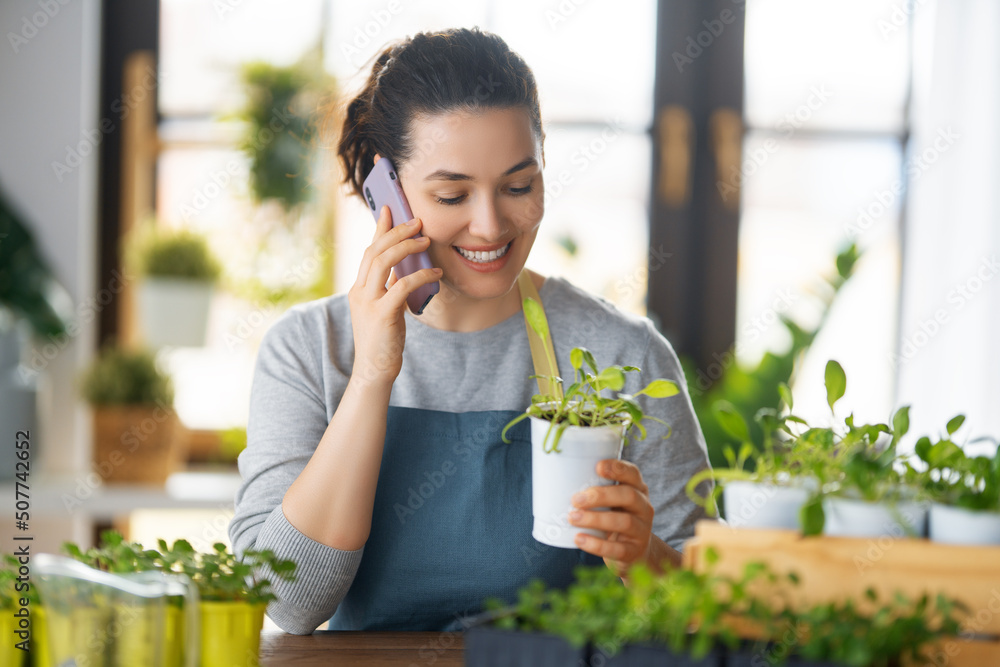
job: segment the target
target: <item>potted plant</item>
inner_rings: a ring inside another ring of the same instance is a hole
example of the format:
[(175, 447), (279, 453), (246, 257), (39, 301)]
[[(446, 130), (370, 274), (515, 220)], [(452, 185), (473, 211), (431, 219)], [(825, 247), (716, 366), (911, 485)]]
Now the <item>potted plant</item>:
[(255, 664), (259, 651), (260, 634), (267, 603), (275, 597), (270, 589), (270, 580), (259, 576), (258, 570), (285, 580), (294, 580), (295, 562), (277, 558), (272, 551), (246, 551), (242, 559), (238, 558), (222, 543), (214, 543), (212, 553), (196, 552), (187, 540), (177, 540), (170, 548), (163, 539), (158, 541), (163, 570), (186, 574), (197, 586), (199, 596), (200, 638), (200, 667), (228, 667), (233, 664), (234, 656), (245, 656), (237, 661)]
[[(656, 399), (672, 396), (679, 392), (676, 383), (663, 379), (654, 380), (632, 395), (620, 393), (614, 398), (602, 396), (600, 391), (607, 389), (618, 392), (625, 386), (625, 373), (641, 371), (638, 367), (613, 365), (599, 371), (592, 353), (581, 347), (571, 349), (570, 360), (574, 373), (574, 382), (563, 392), (561, 377), (545, 376), (554, 393), (535, 394), (528, 409), (506, 425), (502, 433), (503, 441), (510, 443), (505, 434), (510, 428), (524, 419), (531, 419), (532, 461), (533, 537), (544, 544), (567, 548), (577, 548), (574, 541), (576, 533), (582, 532), (604, 538), (602, 531), (572, 527), (567, 516), (572, 507), (571, 496), (591, 486), (608, 485), (614, 482), (596, 475), (596, 465), (599, 460), (619, 458), (626, 436), (632, 427), (638, 428), (641, 438), (647, 437), (643, 421), (648, 418), (665, 424), (658, 418), (644, 414), (636, 398), (642, 394)], [(523, 301), (525, 318), (542, 341), (551, 368), (555, 368), (554, 355), (548, 343), (548, 323), (541, 305), (531, 297)]]
[(58, 558), (47, 554), (41, 554), (33, 559), (32, 587), (40, 589), (32, 603), (30, 647), (32, 662), (36, 667), (56, 667), (66, 664), (104, 665), (104, 653), (110, 642), (108, 630), (112, 619), (110, 600), (89, 581), (72, 577), (46, 576), (42, 574), (44, 558)]
[(933, 501), (929, 515), (929, 538), (941, 543), (991, 545), (1000, 544), (1000, 447), (990, 456), (969, 456), (952, 438), (965, 421), (964, 415), (958, 415), (947, 422), (946, 434), (935, 442), (925, 435), (915, 445), (915, 453), (927, 468), (918, 477), (924, 488)]
[[(37, 432), (37, 388), (36, 375), (40, 367), (30, 370), (20, 363), (33, 334), (40, 339), (56, 339), (65, 336), (72, 313), (72, 302), (66, 291), (55, 279), (33, 238), (28, 226), (0, 191), (0, 423), (12, 431), (22, 431), (30, 435)], [(0, 481), (14, 480), (18, 469), (13, 437), (7, 436), (10, 444), (0, 447)], [(31, 447), (37, 448), (37, 436)], [(37, 461), (38, 452), (35, 448), (34, 455)]]
[[(185, 632), (185, 596), (178, 593), (161, 597), (141, 598), (134, 596), (123, 596), (112, 604), (112, 614), (119, 625), (127, 630), (116, 637), (110, 655), (112, 666), (126, 667), (136, 664), (159, 664), (165, 667), (181, 667), (185, 665), (186, 638), (190, 633)], [(109, 530), (100, 533), (101, 546), (83, 551), (75, 543), (63, 543), (62, 551), (68, 556), (98, 570), (115, 574), (128, 575), (162, 570), (162, 555), (156, 550), (143, 548), (140, 544), (126, 541), (118, 531)]]
[(143, 334), (148, 345), (155, 348), (163, 346), (201, 346), (205, 344), (209, 307), (221, 270), (219, 262), (211, 252), (204, 237), (189, 230), (167, 230), (151, 221), (136, 231), (130, 240), (127, 255), (136, 272), (142, 276), (139, 298), (139, 313)]
[(17, 633), (29, 630), (21, 623), (22, 617), (16, 614), (22, 609), (30, 609), (30, 601), (26, 606), (21, 600), (28, 601), (28, 592), (24, 582), (18, 582), (20, 562), (11, 554), (3, 554), (0, 558), (0, 636), (5, 638), (0, 648), (0, 665), (8, 665), (15, 667), (24, 664), (27, 655), (25, 635)]
[(932, 596), (925, 594), (914, 601), (898, 593), (888, 600), (880, 600), (874, 589), (868, 588), (863, 599), (821, 603), (798, 609), (786, 605), (773, 609), (767, 622), (768, 636), (781, 639), (762, 642), (729, 655), (726, 667), (755, 667), (759, 665), (784, 665), (806, 667), (899, 667), (904, 664), (931, 664), (925, 651), (935, 640), (959, 635), (962, 616), (968, 611), (963, 605), (942, 595)]
[(739, 580), (675, 568), (655, 576), (642, 564), (629, 569), (627, 587), (611, 569), (578, 567), (575, 582), (565, 590), (547, 590), (539, 580), (520, 590), (517, 604), (508, 608), (495, 599), (487, 602), (488, 613), (466, 633), (466, 664), (470, 666), (504, 664), (553, 666), (587, 664), (643, 666), (668, 664), (683, 667), (720, 665), (722, 660), (721, 645), (736, 646), (739, 640), (729, 621), (734, 613), (764, 618), (768, 616), (760, 600), (748, 594), (751, 582), (775, 579), (767, 570), (758, 564), (748, 566)]
[(183, 443), (179, 433), (181, 426), (172, 408), (173, 392), (170, 378), (159, 369), (152, 353), (144, 350), (131, 351), (108, 345), (81, 377), (81, 393), (94, 409), (94, 466), (105, 481), (143, 483), (162, 485), (173, 471), (178, 468), (183, 455)]
[[(895, 452), (896, 442), (909, 428), (908, 407), (900, 408), (892, 417), (892, 427), (882, 423), (857, 425), (852, 414), (844, 419), (844, 425), (811, 426), (804, 418), (765, 407), (755, 416), (764, 434), (764, 449), (759, 452), (750, 444), (748, 427), (738, 412), (725, 404), (715, 406), (718, 420), (731, 436), (742, 442), (738, 455), (729, 448), (730, 468), (704, 471), (693, 477), (687, 486), (689, 496), (713, 510), (715, 497), (699, 498), (694, 491), (702, 480), (709, 477), (721, 482), (727, 518), (735, 526), (782, 528), (800, 528), (805, 535), (827, 534), (880, 535), (887, 529), (883, 514), (898, 518), (901, 512), (909, 515), (913, 510), (907, 505), (896, 506), (896, 494), (903, 493), (896, 467), (902, 465)], [(846, 375), (838, 362), (830, 359), (825, 370), (827, 400), (831, 413), (846, 390)], [(785, 384), (779, 390), (785, 405), (790, 411), (793, 405), (791, 393)], [(887, 448), (877, 444), (882, 435), (892, 436)], [(752, 457), (755, 464), (753, 471), (746, 470), (746, 460)], [(912, 523), (921, 526), (919, 515)], [(865, 528), (872, 521), (877, 528)]]

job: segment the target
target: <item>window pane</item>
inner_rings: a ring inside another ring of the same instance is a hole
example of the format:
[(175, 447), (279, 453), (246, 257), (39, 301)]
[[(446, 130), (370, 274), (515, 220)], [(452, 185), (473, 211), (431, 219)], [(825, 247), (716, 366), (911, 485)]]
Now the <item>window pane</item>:
[(749, 126), (831, 128), (877, 131), (899, 131), (903, 125), (908, 76), (908, 18), (903, 9), (908, 4), (897, 0), (845, 0), (835, 3), (805, 2), (801, 0), (764, 0), (747, 3), (745, 62), (746, 74), (746, 115)]
[(213, 114), (230, 111), (243, 105), (238, 75), (240, 64), (255, 60), (263, 60), (279, 64), (292, 64), (318, 42), (322, 0), (297, 0), (291, 3), (280, 0), (256, 0), (242, 3), (208, 2), (201, 0), (161, 0), (160, 65), (159, 106), (164, 115)]
[[(741, 361), (755, 364), (766, 350), (786, 351), (791, 340), (776, 316), (785, 314), (809, 329), (817, 324), (820, 307), (812, 294), (822, 293), (821, 277), (833, 275), (835, 254), (853, 238), (865, 253), (852, 280), (844, 287), (796, 380), (796, 413), (827, 415), (822, 372), (828, 358), (838, 358), (848, 374), (850, 393), (845, 403), (857, 408), (858, 417), (885, 420), (892, 394), (893, 373), (888, 358), (894, 344), (899, 265), (898, 221), (901, 198), (901, 151), (893, 139), (848, 141), (790, 140), (778, 142), (763, 133), (750, 133), (745, 144), (745, 155), (768, 155), (756, 170), (745, 169), (742, 197), (743, 212), (739, 240), (737, 354)], [(852, 377), (865, 377), (865, 385), (849, 382)]]

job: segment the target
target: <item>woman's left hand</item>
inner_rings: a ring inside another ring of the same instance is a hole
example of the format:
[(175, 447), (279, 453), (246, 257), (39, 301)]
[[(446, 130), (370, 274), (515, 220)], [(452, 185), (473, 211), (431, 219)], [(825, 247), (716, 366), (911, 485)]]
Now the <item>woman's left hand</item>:
[[(606, 539), (580, 533), (576, 538), (577, 547), (589, 553), (603, 557), (607, 566), (623, 576), (630, 566), (638, 562), (648, 562), (649, 558), (654, 511), (648, 496), (648, 489), (637, 466), (630, 462), (616, 459), (607, 459), (598, 462), (596, 472), (601, 477), (618, 482), (618, 485), (594, 486), (574, 495), (572, 501), (575, 508), (569, 515), (569, 521), (574, 526), (597, 529), (609, 533)], [(606, 511), (594, 511), (589, 508), (611, 508)]]

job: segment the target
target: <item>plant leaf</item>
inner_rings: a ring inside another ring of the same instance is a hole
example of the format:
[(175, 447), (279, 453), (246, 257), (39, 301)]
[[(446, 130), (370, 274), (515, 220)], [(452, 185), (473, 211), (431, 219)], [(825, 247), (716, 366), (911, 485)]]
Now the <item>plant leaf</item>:
[(817, 496), (810, 499), (800, 508), (800, 522), (803, 534), (807, 536), (812, 535), (818, 535), (822, 533), (825, 522), (825, 514), (821, 497)]
[(828, 403), (832, 411), (836, 402), (843, 396), (846, 390), (846, 376), (842, 367), (836, 360), (829, 360), (826, 366), (825, 373), (825, 384), (827, 391), (827, 397)]
[(673, 396), (679, 393), (679, 388), (674, 382), (663, 379), (658, 379), (651, 382), (644, 388), (638, 391), (636, 395), (644, 394), (654, 398), (660, 398)]
[(965, 415), (957, 415), (948, 422), (946, 428), (949, 436), (955, 433), (963, 424), (965, 420)]
[(724, 431), (730, 436), (742, 442), (746, 442), (750, 441), (749, 430), (743, 417), (729, 401), (720, 400), (714, 404), (712, 409), (717, 421)]
[(789, 386), (785, 382), (781, 382), (778, 387), (778, 391), (780, 396), (782, 400), (790, 411), (793, 407), (793, 403), (792, 396)]
[(547, 337), (549, 333), (548, 323), (543, 309), (539, 303), (529, 297), (524, 299), (523, 305), (524, 315), (532, 329), (543, 339)]

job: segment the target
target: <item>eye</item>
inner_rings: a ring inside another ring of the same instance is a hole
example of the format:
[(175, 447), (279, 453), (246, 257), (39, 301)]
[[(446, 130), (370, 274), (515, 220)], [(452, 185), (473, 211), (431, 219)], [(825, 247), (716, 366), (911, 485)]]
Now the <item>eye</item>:
[(510, 188), (511, 194), (515, 196), (520, 196), (525, 195), (529, 193), (533, 190), (533, 186), (531, 184), (520, 188)]
[(439, 203), (446, 205), (456, 205), (460, 203), (465, 197), (465, 195), (461, 195), (456, 197), (448, 198), (435, 197), (435, 200)]

